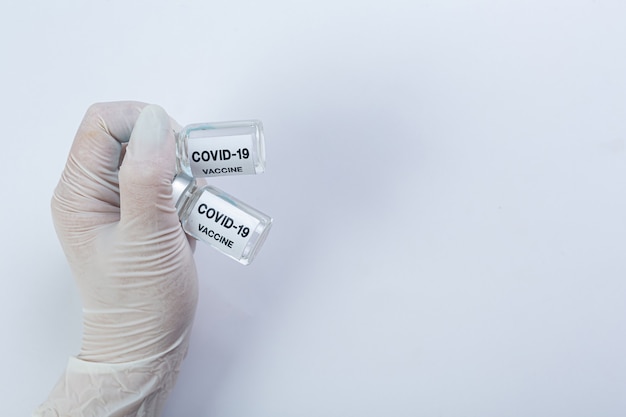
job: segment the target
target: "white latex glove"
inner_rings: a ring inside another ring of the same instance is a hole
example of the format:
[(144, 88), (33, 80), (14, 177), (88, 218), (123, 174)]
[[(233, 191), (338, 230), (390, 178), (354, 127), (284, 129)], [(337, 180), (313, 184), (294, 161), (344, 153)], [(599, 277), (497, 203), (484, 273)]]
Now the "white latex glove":
[(46, 401), (34, 413), (38, 416), (158, 416), (168, 393), (174, 385), (181, 362), (185, 356), (197, 299), (197, 276), (190, 243), (182, 229), (172, 199), (171, 181), (175, 173), (175, 142), (172, 123), (161, 107), (135, 102), (94, 104), (87, 112), (79, 128), (65, 168), (52, 200), (52, 211), (56, 230), (78, 285), (83, 305), (83, 336), (80, 354), (70, 359), (65, 372)]

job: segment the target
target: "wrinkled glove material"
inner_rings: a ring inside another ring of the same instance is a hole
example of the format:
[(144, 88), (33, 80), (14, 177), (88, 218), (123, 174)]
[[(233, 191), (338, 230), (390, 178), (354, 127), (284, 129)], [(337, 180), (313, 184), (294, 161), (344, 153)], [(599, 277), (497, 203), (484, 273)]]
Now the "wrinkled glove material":
[(41, 417), (81, 416), (90, 417), (108, 416), (113, 417), (147, 417), (160, 415), (165, 402), (166, 395), (173, 387), (176, 381), (180, 365), (186, 353), (189, 338), (185, 335), (172, 351), (153, 357), (126, 363), (101, 363), (84, 361), (75, 357), (69, 358), (65, 372), (52, 391), (47, 401), (35, 411), (34, 416)]
[(65, 167), (52, 199), (52, 213), (56, 231), (78, 287), (83, 308), (83, 335), (79, 355), (70, 358), (65, 371), (45, 402), (35, 412), (34, 416), (87, 416), (91, 417), (130, 416), (158, 416), (176, 380), (180, 365), (186, 353), (197, 300), (197, 276), (193, 255), (193, 246), (181, 228), (172, 195), (171, 181), (175, 174), (175, 152), (174, 123), (161, 107), (135, 102), (94, 104), (87, 112), (78, 130)]

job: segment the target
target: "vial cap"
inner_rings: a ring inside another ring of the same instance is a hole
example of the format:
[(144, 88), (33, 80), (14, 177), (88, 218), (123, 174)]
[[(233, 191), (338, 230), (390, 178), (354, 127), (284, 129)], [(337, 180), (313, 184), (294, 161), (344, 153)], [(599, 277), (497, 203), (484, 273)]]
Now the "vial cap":
[(172, 181), (172, 195), (175, 205), (178, 209), (181, 202), (183, 196), (194, 187), (195, 181), (192, 177), (186, 174), (181, 172), (176, 175)]

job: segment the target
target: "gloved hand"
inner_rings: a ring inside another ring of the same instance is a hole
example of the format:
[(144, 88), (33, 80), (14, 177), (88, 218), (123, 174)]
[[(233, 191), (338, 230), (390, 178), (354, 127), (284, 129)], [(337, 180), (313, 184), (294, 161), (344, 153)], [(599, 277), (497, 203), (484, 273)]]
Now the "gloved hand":
[(79, 356), (70, 358), (66, 371), (45, 403), (34, 413), (39, 416), (158, 416), (167, 395), (175, 382), (180, 364), (186, 352), (197, 299), (197, 277), (191, 245), (181, 227), (172, 198), (171, 181), (175, 173), (175, 142), (172, 122), (161, 107), (135, 102), (95, 104), (87, 112), (79, 128), (65, 168), (52, 200), (52, 210), (55, 227), (80, 291), (83, 307), (83, 338)]

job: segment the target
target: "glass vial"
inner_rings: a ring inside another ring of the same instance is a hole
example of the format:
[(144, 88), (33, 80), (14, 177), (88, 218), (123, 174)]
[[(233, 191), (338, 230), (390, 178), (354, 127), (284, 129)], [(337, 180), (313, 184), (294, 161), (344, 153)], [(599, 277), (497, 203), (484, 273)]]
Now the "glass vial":
[(188, 173), (196, 177), (207, 177), (228, 175), (257, 174), (264, 172), (265, 168), (265, 154), (263, 130), (262, 122), (256, 120), (242, 121), (205, 123), (187, 125), (178, 133), (177, 142), (178, 171)]
[(181, 224), (186, 233), (208, 244), (228, 256), (245, 265), (249, 264), (254, 258), (263, 244), (269, 232), (272, 222), (270, 217), (216, 188), (211, 186), (198, 187), (194, 179), (183, 173), (179, 173), (173, 180), (173, 194)]

